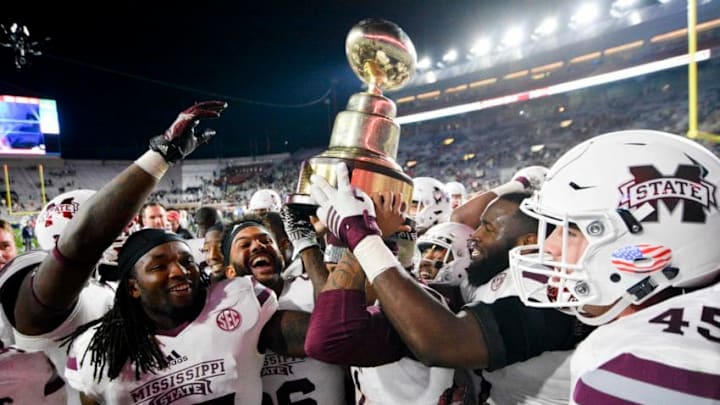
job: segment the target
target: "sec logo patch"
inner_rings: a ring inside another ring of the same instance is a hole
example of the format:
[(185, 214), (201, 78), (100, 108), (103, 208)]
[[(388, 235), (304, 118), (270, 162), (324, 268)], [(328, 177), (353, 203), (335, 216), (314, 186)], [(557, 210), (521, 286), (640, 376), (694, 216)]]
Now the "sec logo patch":
[(228, 308), (220, 311), (216, 318), (216, 322), (219, 328), (226, 331), (232, 331), (236, 329), (241, 325), (242, 321), (242, 316), (236, 310)]
[(496, 276), (496, 277), (492, 279), (491, 284), (490, 286), (492, 291), (497, 291), (502, 285), (507, 275), (506, 273), (501, 273)]

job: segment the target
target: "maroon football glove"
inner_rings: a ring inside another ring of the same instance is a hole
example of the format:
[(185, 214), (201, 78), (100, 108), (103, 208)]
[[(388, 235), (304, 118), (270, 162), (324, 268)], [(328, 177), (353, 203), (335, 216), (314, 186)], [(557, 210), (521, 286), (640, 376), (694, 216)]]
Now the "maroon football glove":
[(173, 164), (189, 155), (193, 151), (201, 144), (206, 143), (215, 135), (215, 131), (210, 129), (205, 130), (199, 134), (195, 134), (194, 128), (198, 125), (200, 119), (213, 118), (218, 118), (223, 110), (227, 107), (227, 103), (220, 101), (204, 101), (196, 104), (181, 112), (171, 126), (167, 129), (163, 135), (159, 135), (150, 139), (150, 148), (155, 151), (161, 154), (168, 163)]

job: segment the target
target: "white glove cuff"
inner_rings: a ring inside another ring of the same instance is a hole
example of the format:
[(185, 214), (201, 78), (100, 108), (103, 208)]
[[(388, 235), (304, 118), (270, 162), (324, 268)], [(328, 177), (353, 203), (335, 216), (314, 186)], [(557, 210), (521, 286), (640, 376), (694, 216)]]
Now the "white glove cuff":
[(169, 165), (160, 153), (152, 150), (149, 150), (136, 160), (134, 163), (146, 172), (158, 180), (160, 180), (169, 168)]
[(371, 284), (377, 276), (383, 272), (391, 268), (403, 268), (398, 260), (387, 247), (380, 236), (376, 235), (371, 235), (362, 239), (356, 246), (353, 252)]
[(294, 260), (298, 258), (301, 252), (309, 248), (314, 247), (319, 247), (319, 244), (316, 239), (304, 238), (293, 242), (293, 252), (292, 259)]

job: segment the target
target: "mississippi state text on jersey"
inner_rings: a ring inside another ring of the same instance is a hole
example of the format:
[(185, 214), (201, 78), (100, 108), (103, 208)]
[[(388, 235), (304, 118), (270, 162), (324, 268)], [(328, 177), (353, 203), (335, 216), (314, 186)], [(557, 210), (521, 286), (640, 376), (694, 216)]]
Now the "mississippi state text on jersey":
[(94, 367), (90, 362), (88, 356), (82, 361), (87, 346), (95, 329), (91, 329), (79, 337), (72, 346), (65, 371), (68, 382), (76, 389), (109, 404), (193, 404), (213, 400), (239, 404), (258, 404), (261, 400), (261, 387), (260, 374), (264, 355), (258, 351), (259, 336), (263, 327), (277, 309), (277, 301), (274, 292), (246, 277), (241, 277), (218, 283), (209, 288), (204, 308), (195, 320), (165, 334), (155, 334), (160, 348), (169, 360), (169, 368), (142, 375), (140, 380), (136, 380), (134, 368), (127, 361), (119, 377), (110, 382), (106, 374), (99, 383), (93, 377)]

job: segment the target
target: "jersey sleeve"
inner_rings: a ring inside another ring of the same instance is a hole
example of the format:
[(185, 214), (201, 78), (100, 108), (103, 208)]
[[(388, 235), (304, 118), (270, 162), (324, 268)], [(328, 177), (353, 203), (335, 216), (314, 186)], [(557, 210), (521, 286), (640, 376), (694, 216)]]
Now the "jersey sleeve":
[(53, 405), (67, 403), (67, 394), (64, 382), (54, 367), (43, 353), (39, 352), (27, 353), (12, 347), (0, 348), (0, 398), (0, 403), (34, 404), (39, 403)]
[(90, 354), (83, 359), (85, 352), (96, 329), (92, 328), (75, 339), (69, 351), (65, 367), (65, 377), (69, 385), (77, 391), (96, 397), (101, 397), (99, 387), (102, 382), (106, 382), (109, 378), (105, 374), (99, 383), (94, 380), (94, 367), (90, 362)]
[(372, 367), (394, 362), (407, 355), (408, 350), (379, 307), (366, 307), (364, 292), (355, 290), (333, 290), (320, 293), (311, 317), (304, 349), (309, 356), (326, 363)]
[(512, 364), (530, 359), (546, 351), (561, 350), (570, 350), (590, 332), (589, 328), (581, 324), (575, 317), (551, 308), (533, 308), (525, 306), (517, 297), (507, 297), (489, 304), (477, 301), (467, 305), (463, 309), (473, 315), (481, 328), (487, 345), (489, 356), (488, 369), (492, 371)]

